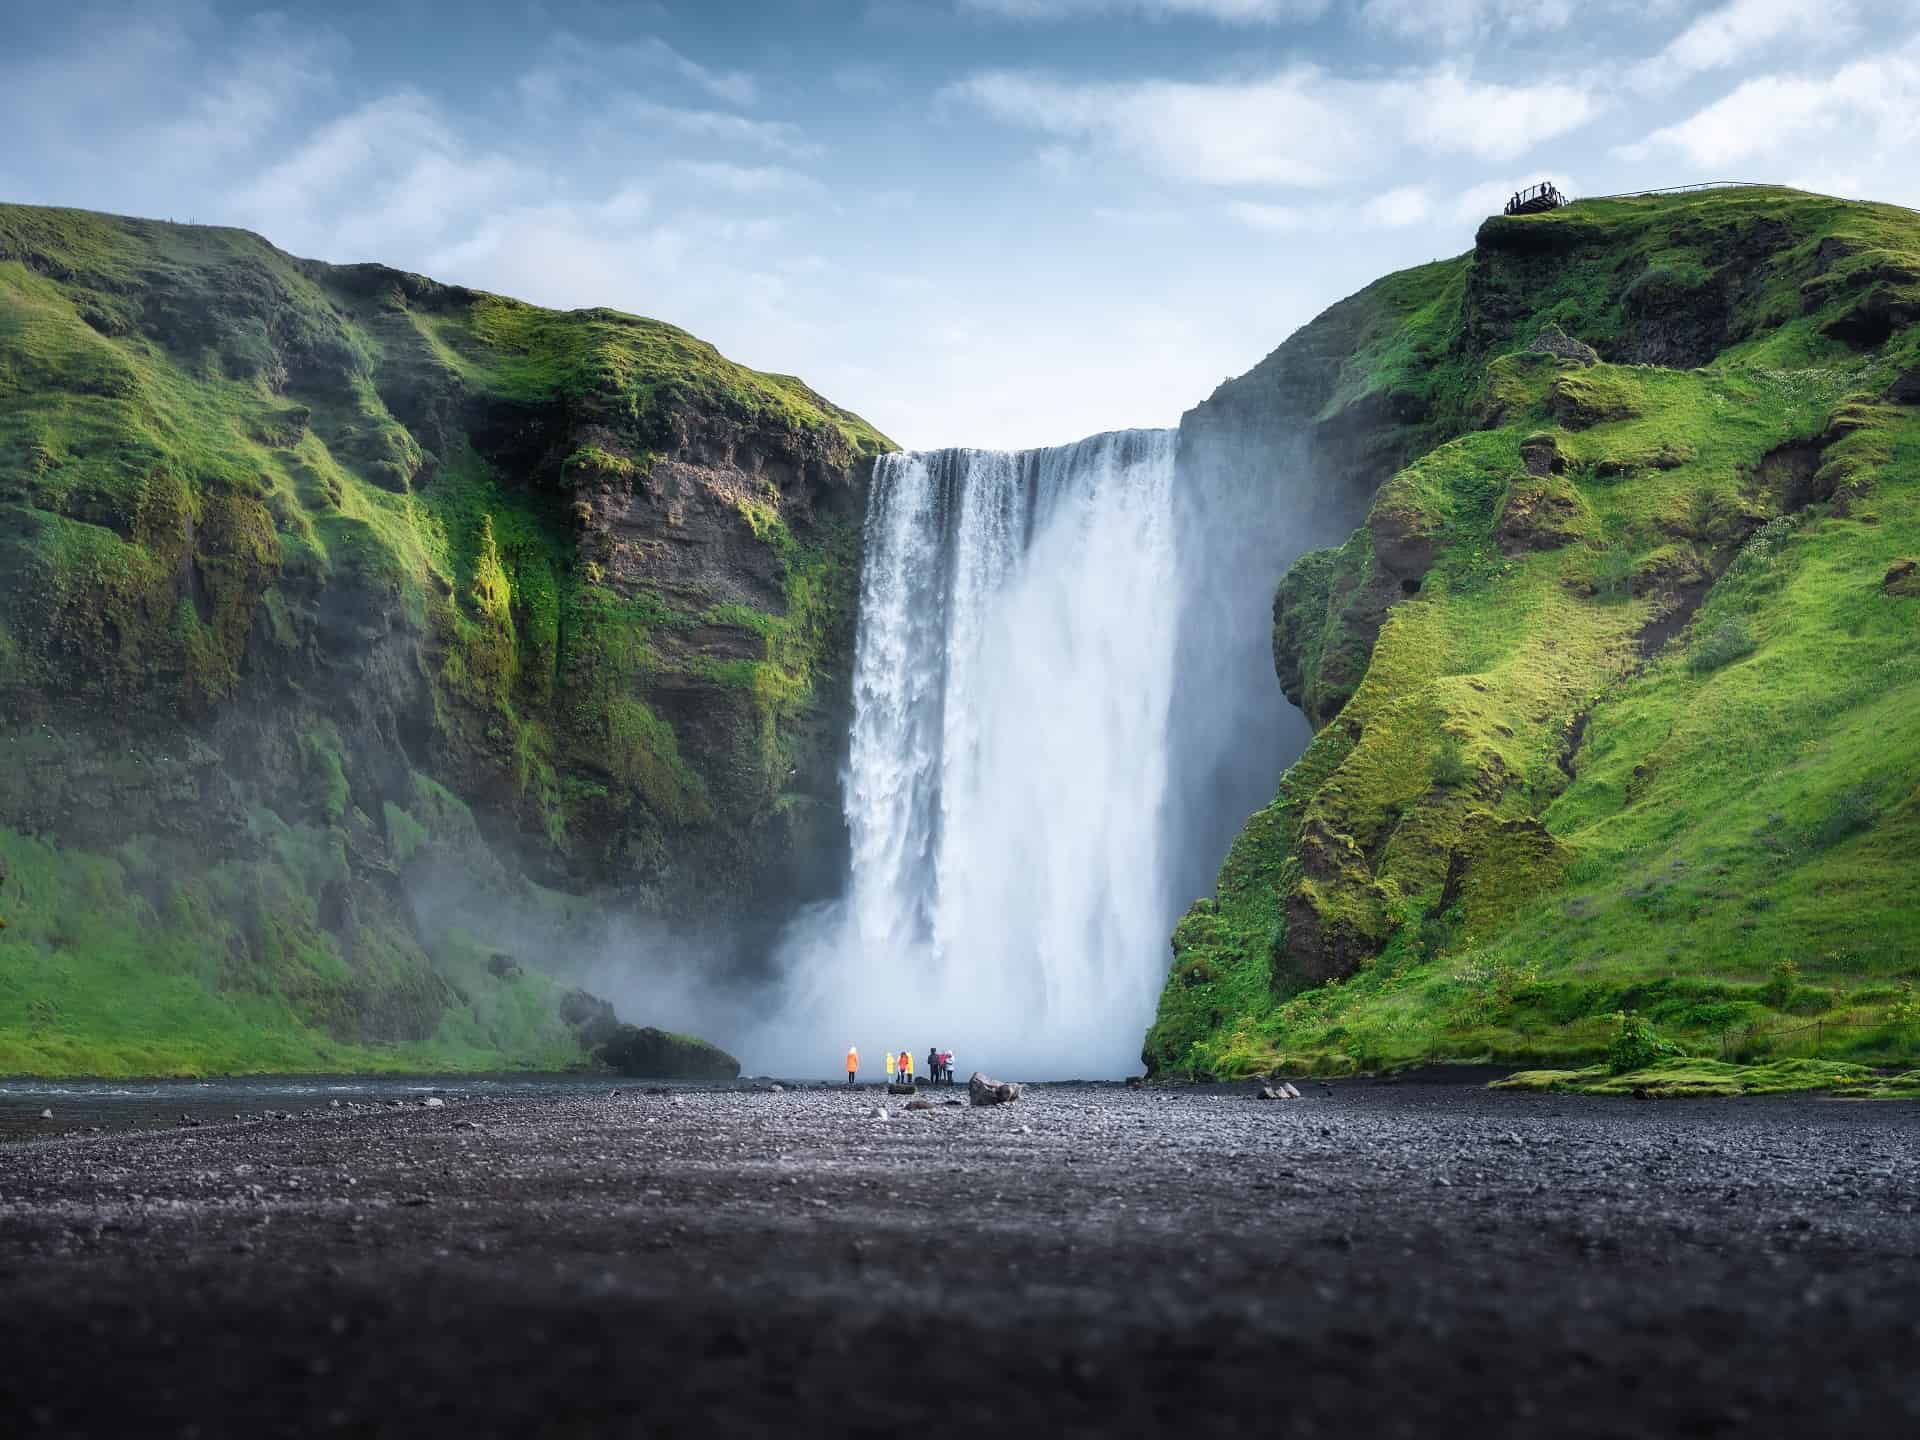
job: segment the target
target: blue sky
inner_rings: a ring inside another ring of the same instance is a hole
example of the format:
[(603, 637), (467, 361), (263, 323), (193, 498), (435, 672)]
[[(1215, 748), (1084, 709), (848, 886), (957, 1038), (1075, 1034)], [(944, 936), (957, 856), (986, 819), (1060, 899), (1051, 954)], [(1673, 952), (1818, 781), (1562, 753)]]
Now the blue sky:
[(248, 226), (295, 253), (340, 261), (372, 259), (555, 306), (610, 305), (680, 323), (750, 365), (798, 374), (910, 446), (1047, 444), (1118, 426), (1167, 424), (1322, 308), (1388, 270), (1461, 251), (1508, 190), (1545, 176), (1586, 194), (1721, 178), (1770, 180), (1920, 206), (1920, 15), (1912, 4), (1835, 0), (797, 0), (782, 4), (356, 0), (275, 10), (231, 0), (163, 0), (42, 6), (10, 0), (0, 71), (0, 198)]

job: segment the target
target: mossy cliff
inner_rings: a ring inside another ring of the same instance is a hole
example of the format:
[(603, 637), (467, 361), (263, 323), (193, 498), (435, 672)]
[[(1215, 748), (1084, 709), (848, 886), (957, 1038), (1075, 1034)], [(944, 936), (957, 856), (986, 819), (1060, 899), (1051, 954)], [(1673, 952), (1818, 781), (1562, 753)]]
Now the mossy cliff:
[(885, 438), (792, 378), (749, 372), (673, 326), (604, 310), (558, 313), (375, 266), (296, 261), (252, 234), (54, 210), (0, 206), (0, 845), (0, 1072), (557, 1061), (581, 1054), (535, 964), (508, 963), (464, 895), (511, 902), (536, 934), (565, 937), (604, 913), (720, 917), (750, 926), (831, 882), (841, 846), (836, 795), (865, 482)]
[(1912, 882), (1920, 853), (1920, 408), (1920, 215), (1778, 188), (1581, 203), (1547, 215), (1487, 220), (1470, 255), (1390, 277), (1324, 315), (1234, 387), (1242, 434), (1306, 422), (1315, 484), (1333, 508), (1368, 490), (1364, 522), (1342, 543), (1299, 559), (1274, 598), (1274, 660), (1284, 691), (1312, 720), (1316, 737), (1233, 846), (1210, 896), (1186, 914), (1145, 1059), (1158, 1072), (1239, 1075), (1285, 1067), (1374, 1068), (1434, 1058), (1593, 1059), (1605, 1053), (1618, 1011), (1639, 1011), (1684, 1048), (1733, 1058), (1793, 1053), (1894, 1060), (1920, 1051), (1920, 908)]

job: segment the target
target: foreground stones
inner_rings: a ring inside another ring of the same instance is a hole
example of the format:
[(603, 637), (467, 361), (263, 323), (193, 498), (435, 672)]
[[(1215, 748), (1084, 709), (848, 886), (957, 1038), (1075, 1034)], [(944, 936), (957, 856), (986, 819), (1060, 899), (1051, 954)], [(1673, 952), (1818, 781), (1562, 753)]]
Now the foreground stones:
[(969, 1092), (972, 1105), (977, 1107), (1003, 1104), (1019, 1101), (1023, 1088), (1017, 1084), (996, 1081), (976, 1070), (969, 1079)]
[(1448, 1086), (1311, 1085), (1313, 1104), (1247, 1106), (1257, 1087), (1024, 1086), (1020, 1109), (959, 1107), (939, 1118), (874, 1108), (874, 1090), (622, 1087), (618, 1093), (315, 1110), (294, 1120), (24, 1142), (0, 1148), (0, 1436), (368, 1436), (378, 1440), (502, 1434), (1045, 1436), (1092, 1440), (1159, 1432), (1193, 1440), (1414, 1434), (1612, 1440), (1671, 1434), (1760, 1437), (1920, 1434), (1918, 1332), (1920, 1107), (1760, 1100), (1636, 1104)]

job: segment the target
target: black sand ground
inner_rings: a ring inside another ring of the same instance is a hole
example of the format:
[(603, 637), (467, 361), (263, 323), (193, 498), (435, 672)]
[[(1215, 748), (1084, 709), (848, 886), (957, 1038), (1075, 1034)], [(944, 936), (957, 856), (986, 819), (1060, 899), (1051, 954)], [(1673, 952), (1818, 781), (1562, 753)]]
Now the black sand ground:
[(688, 1092), (323, 1111), (302, 1118), (22, 1143), (0, 1148), (0, 1435), (877, 1435), (955, 1440), (1002, 1435), (1915, 1435), (1920, 1423), (1920, 1107), (1813, 1101), (1607, 1103), (1493, 1094), (1467, 1086), (1350, 1086), (1279, 1104), (1236, 1093), (1047, 1086), (1009, 1108), (906, 1114), (870, 1091)]

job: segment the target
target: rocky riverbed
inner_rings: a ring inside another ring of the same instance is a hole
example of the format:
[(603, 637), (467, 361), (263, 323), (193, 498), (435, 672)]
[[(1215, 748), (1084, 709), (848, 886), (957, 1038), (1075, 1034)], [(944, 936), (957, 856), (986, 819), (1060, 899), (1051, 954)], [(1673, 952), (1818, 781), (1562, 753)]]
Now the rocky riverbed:
[(1920, 1410), (1920, 1107), (1807, 1101), (1649, 1103), (1495, 1094), (1468, 1085), (1354, 1084), (1263, 1102), (1250, 1092), (1041, 1085), (1010, 1106), (905, 1112), (898, 1098), (827, 1088), (660, 1090), (312, 1110), (284, 1118), (30, 1141), (0, 1148), (0, 1435), (883, 1434), (1710, 1435), (1916, 1433)]

